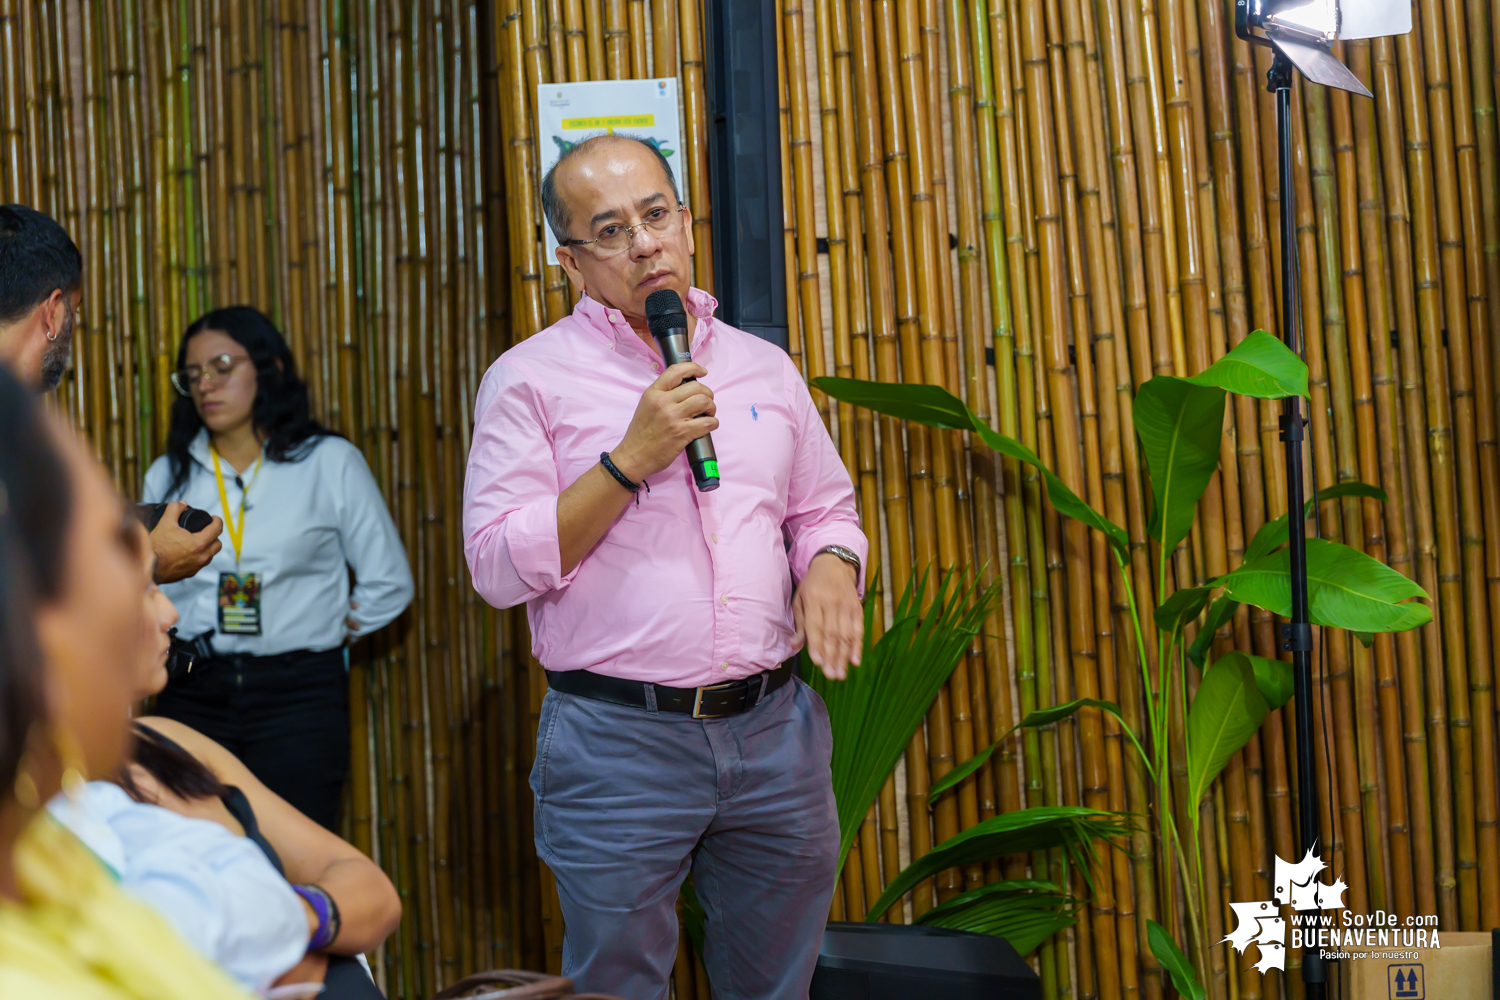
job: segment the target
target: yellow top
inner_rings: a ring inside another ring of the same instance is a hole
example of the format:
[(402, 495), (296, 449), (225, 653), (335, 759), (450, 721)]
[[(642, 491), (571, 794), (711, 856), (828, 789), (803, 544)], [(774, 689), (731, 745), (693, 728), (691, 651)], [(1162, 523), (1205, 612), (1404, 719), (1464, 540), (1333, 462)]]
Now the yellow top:
[(16, 878), (26, 902), (0, 901), (0, 997), (15, 1000), (247, 1000), (247, 996), (226, 975), (183, 942), (160, 916), (126, 896), (87, 848), (43, 812), (24, 832), (15, 849)]

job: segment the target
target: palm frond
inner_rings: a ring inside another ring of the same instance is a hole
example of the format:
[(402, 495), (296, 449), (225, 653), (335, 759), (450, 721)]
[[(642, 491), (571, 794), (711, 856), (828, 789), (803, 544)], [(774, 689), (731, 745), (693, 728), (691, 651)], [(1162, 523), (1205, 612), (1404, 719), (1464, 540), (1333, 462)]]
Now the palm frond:
[(1094, 856), (1093, 841), (1124, 837), (1131, 831), (1133, 825), (1129, 816), (1076, 806), (1046, 806), (1025, 809), (992, 817), (934, 847), (929, 853), (917, 859), (897, 876), (868, 910), (866, 920), (876, 920), (907, 892), (921, 881), (947, 869), (1030, 852), (1060, 849), (1068, 863), (1078, 865), (1086, 876)]
[(851, 668), (845, 681), (830, 681), (804, 657), (802, 678), (822, 697), (829, 711), (832, 733), (832, 780), (840, 825), (840, 867), (865, 816), (929, 708), (999, 598), (999, 582), (981, 589), (976, 582), (965, 586), (954, 572), (942, 574), (924, 614), (920, 596), (930, 591), (927, 572), (912, 579), (896, 603), (891, 627), (872, 644), (874, 601), (866, 602), (866, 646), (860, 667)]
[(1075, 923), (1078, 902), (1067, 895), (1054, 883), (1032, 880), (1015, 880), (994, 883), (972, 890), (941, 904), (917, 918), (916, 923), (1005, 937), (1022, 956), (1031, 952), (1045, 939)]

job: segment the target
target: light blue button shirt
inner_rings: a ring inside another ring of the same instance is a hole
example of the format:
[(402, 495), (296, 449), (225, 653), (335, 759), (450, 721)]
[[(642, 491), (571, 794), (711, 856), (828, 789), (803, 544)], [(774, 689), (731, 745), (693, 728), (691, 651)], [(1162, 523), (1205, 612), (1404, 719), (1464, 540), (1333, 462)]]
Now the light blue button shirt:
[(304, 956), (309, 942), (307, 919), (300, 898), (254, 842), (234, 834), (216, 822), (185, 817), (160, 807), (134, 801), (119, 786), (106, 782), (89, 782), (74, 800), (60, 794), (49, 803), (49, 811), (119, 877), (121, 888), (165, 917), (181, 937), (247, 988), (260, 994)]
[[(188, 638), (217, 627), (219, 578), (222, 572), (256, 573), (260, 576), (261, 635), (214, 635), (213, 644), (219, 654), (275, 655), (296, 650), (322, 651), (341, 647), (347, 639), (365, 636), (394, 620), (413, 599), (413, 581), (401, 539), (378, 486), (359, 449), (343, 438), (325, 437), (314, 441), (300, 460), (289, 462), (262, 461), (260, 468), (241, 477), (221, 458), (225, 495), (238, 528), (242, 499), (245, 509), (239, 568), (227, 529), (221, 534), (222, 550), (195, 576), (161, 588), (181, 613), (178, 634)], [(142, 499), (148, 503), (177, 499), (222, 518), (223, 507), (205, 430), (189, 446), (191, 458), (187, 483), (168, 497), (171, 474), (168, 456), (160, 456), (146, 473)], [(352, 632), (344, 623), (348, 618), (359, 626)]]

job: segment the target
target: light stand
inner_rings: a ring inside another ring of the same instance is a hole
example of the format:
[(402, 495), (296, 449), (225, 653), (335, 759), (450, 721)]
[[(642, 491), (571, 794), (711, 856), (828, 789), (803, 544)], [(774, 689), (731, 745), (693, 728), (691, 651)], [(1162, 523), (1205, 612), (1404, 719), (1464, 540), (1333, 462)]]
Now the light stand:
[[(1275, 96), (1279, 155), (1279, 193), (1282, 291), (1281, 312), (1283, 335), (1287, 347), (1301, 358), (1304, 351), (1300, 304), (1300, 270), (1297, 253), (1291, 98), (1294, 68), (1312, 81), (1372, 98), (1371, 91), (1330, 52), (1333, 40), (1403, 34), (1411, 30), (1410, 6), (1403, 0), (1236, 0), (1236, 34), (1244, 40), (1273, 47), (1275, 54), (1266, 85)], [(1292, 654), (1298, 787), (1299, 857), (1316, 848), (1319, 832), (1317, 782), (1312, 702), (1312, 630), (1310, 622), (1304, 508), (1306, 493), (1303, 459), (1306, 420), (1302, 414), (1302, 399), (1296, 395), (1283, 399), (1280, 422), (1286, 468), (1291, 602), (1290, 620), (1281, 626), (1281, 650)], [(1304, 948), (1301, 971), (1307, 1000), (1326, 1000), (1328, 971), (1318, 947)]]
[[(1281, 626), (1281, 649), (1292, 654), (1299, 805), (1299, 858), (1315, 847), (1318, 839), (1317, 778), (1314, 753), (1311, 668), (1312, 636), (1309, 611), (1305, 518), (1301, 517), (1306, 494), (1303, 459), (1306, 420), (1303, 416), (1300, 395), (1283, 398), (1280, 424), (1286, 470), (1291, 600), (1290, 620)], [(1288, 348), (1300, 357), (1304, 352), (1300, 307), (1300, 272), (1297, 249), (1290, 104), (1293, 64), (1279, 49), (1267, 77), (1268, 89), (1275, 94), (1279, 155), (1279, 190), (1282, 288), (1281, 305), (1283, 335)], [(1304, 948), (1302, 970), (1306, 1000), (1325, 1000), (1328, 970), (1318, 947)]]

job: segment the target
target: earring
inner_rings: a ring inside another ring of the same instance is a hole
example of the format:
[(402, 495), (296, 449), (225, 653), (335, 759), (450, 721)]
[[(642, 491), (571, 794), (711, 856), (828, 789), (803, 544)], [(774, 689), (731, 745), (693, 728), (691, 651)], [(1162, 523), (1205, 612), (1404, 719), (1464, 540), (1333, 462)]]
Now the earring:
[(13, 788), (13, 795), (17, 803), (24, 809), (28, 811), (33, 811), (40, 808), (40, 796), (35, 782), (30, 773), (31, 755), (28, 750), (22, 757), (17, 769), (17, 775)]
[(80, 795), (87, 780), (86, 775), (87, 767), (80, 747), (76, 739), (68, 729), (56, 724), (50, 729), (53, 743), (63, 768), (61, 784), (64, 792), (70, 799), (76, 799)]
[(57, 332), (49, 331), (46, 335), (47, 340), (50, 342), (55, 342), (57, 339)]

